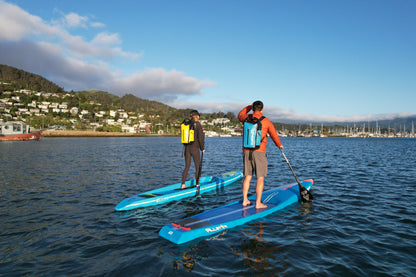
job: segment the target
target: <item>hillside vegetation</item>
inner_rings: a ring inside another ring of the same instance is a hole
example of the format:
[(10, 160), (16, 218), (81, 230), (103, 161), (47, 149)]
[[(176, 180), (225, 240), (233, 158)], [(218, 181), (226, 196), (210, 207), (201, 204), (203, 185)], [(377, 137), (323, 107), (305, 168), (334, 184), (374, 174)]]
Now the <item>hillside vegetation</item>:
[(0, 92), (6, 89), (15, 90), (22, 89), (26, 89), (34, 91), (43, 91), (49, 93), (63, 93), (65, 90), (52, 82), (39, 75), (31, 73), (12, 67), (5, 65), (0, 65), (0, 79), (2, 83), (0, 86)]

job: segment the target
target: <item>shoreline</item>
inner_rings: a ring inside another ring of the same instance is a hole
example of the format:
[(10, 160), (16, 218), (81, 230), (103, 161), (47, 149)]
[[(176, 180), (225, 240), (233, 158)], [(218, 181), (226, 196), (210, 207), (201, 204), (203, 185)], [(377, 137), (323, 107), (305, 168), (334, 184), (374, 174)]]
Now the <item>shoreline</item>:
[[(42, 133), (42, 137), (180, 137), (180, 135), (166, 134), (157, 134), (137, 133), (115, 132), (100, 132), (94, 131), (72, 130), (43, 130)], [(393, 138), (391, 137), (352, 137), (337, 135), (339, 136), (327, 136), (331, 138), (337, 137), (354, 138)], [(400, 139), (405, 139), (409, 137), (404, 137)], [(408, 139), (414, 139), (412, 136)]]
[(163, 137), (173, 137), (176, 135), (170, 135), (148, 134), (131, 133), (115, 132), (102, 132), (92, 131), (72, 130), (46, 130), (42, 132), (42, 136), (45, 137), (156, 137), (154, 136)]

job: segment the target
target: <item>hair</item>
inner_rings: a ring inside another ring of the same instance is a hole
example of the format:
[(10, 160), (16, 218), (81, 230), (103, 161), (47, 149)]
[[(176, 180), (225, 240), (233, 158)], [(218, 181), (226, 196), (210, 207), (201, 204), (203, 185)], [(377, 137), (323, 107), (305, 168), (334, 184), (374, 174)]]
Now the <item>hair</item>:
[(259, 111), (263, 110), (263, 108), (264, 106), (262, 101), (254, 101), (252, 107), (253, 105), (253, 111)]
[(192, 110), (190, 113), (190, 115), (191, 117), (197, 115), (199, 116), (200, 115), (198, 111), (196, 110)]

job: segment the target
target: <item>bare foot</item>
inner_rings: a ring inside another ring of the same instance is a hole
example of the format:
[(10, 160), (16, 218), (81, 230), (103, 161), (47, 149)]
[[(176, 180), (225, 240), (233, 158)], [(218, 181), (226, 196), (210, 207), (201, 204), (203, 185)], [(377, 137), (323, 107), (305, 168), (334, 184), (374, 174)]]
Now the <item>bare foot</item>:
[(267, 205), (266, 205), (262, 203), (258, 204), (256, 204), (256, 209), (262, 209), (267, 208)]
[(187, 188), (184, 183), (183, 185), (182, 183), (181, 188), (182, 189), (186, 189)]
[(249, 201), (243, 201), (242, 206), (245, 207), (251, 205), (251, 202)]

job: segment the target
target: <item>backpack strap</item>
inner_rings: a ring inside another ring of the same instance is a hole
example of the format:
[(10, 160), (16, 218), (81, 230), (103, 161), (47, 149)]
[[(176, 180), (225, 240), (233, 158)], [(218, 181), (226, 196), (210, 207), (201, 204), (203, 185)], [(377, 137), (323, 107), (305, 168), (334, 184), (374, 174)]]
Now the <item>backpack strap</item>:
[(244, 120), (250, 122), (256, 121), (254, 122), (260, 122), (265, 118), (267, 117), (263, 116), (259, 118), (259, 119), (255, 117), (253, 117), (253, 114), (249, 114), (247, 118)]
[(252, 122), (253, 120), (253, 116), (254, 115), (250, 114), (248, 116), (244, 121), (248, 122)]
[[(265, 117), (266, 116), (263, 116), (257, 121), (261, 122)], [(260, 143), (264, 142), (262, 141), (267, 137), (267, 133), (266, 136), (262, 138)]]

